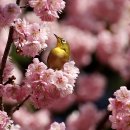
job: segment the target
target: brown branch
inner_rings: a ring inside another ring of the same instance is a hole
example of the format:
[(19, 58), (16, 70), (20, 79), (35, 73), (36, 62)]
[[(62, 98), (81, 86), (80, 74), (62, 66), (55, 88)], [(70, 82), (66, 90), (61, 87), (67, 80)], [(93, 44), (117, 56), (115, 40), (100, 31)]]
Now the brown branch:
[(28, 3), (27, 5), (21, 6), (19, 7), (22, 8), (26, 8), (30, 7)]
[(14, 84), (14, 81), (16, 78), (14, 75), (9, 78), (8, 79), (3, 85), (12, 84)]
[[(3, 82), (3, 74), (6, 63), (8, 55), (9, 55), (10, 48), (13, 41), (13, 33), (14, 29), (12, 25), (9, 30), (9, 34), (6, 46), (4, 52), (1, 62), (0, 71), (0, 84), (4, 83)], [(20, 4), (20, 0), (16, 0), (16, 4), (19, 5)]]
[(2, 85), (3, 81), (3, 74), (6, 63), (8, 55), (9, 55), (10, 48), (13, 41), (13, 27), (11, 26), (9, 31), (9, 35), (7, 43), (5, 49), (2, 59), (0, 69), (0, 82)]
[(31, 95), (28, 95), (23, 101), (14, 107), (13, 107), (11, 111), (11, 116), (15, 111), (19, 110), (20, 107), (29, 99)]
[[(3, 56), (1, 61), (0, 70), (0, 84), (3, 84), (3, 74), (7, 59), (7, 58), (9, 54), (10, 48), (13, 41), (13, 28), (11, 25), (9, 32), (8, 40), (5, 48)], [(0, 110), (4, 110), (3, 104), (2, 97), (0, 97)]]
[[(7, 59), (7, 58), (9, 54), (10, 48), (13, 41), (13, 29), (14, 31), (13, 26), (11, 26), (9, 30), (9, 34), (8, 39), (4, 52), (1, 62), (0, 69), (0, 84), (3, 84), (3, 74)], [(0, 110), (4, 110), (3, 101), (2, 97), (0, 97)], [(19, 5), (20, 4), (20, 0), (16, 0), (16, 4)]]

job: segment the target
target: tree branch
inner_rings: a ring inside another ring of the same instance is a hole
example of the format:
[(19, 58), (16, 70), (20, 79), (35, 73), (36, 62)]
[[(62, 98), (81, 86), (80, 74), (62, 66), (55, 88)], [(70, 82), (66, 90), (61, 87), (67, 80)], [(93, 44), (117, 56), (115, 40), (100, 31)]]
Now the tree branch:
[(28, 95), (23, 101), (16, 106), (12, 108), (11, 112), (11, 116), (15, 111), (19, 110), (20, 107), (29, 99), (31, 95)]
[[(9, 34), (8, 39), (4, 52), (1, 62), (0, 69), (0, 84), (3, 84), (3, 74), (7, 59), (7, 58), (9, 54), (10, 48), (13, 41), (13, 32), (14, 30), (12, 25), (9, 30)], [(0, 98), (0, 110), (4, 110), (3, 104), (3, 100), (1, 96)], [(16, 0), (16, 4), (19, 5), (20, 4), (20, 0)]]
[(9, 31), (9, 35), (8, 39), (4, 53), (2, 59), (0, 69), (0, 81), (1, 85), (3, 82), (3, 74), (6, 63), (8, 55), (9, 55), (10, 48), (13, 41), (13, 37), (12, 39), (13, 35), (13, 27), (11, 26)]

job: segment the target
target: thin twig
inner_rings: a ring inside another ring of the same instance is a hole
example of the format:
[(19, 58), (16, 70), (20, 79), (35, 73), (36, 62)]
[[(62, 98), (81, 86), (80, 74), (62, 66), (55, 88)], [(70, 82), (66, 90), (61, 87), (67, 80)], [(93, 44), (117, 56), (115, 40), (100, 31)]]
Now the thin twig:
[(26, 8), (30, 7), (28, 3), (27, 5), (21, 6), (19, 7), (22, 8)]
[(11, 116), (15, 111), (19, 110), (20, 107), (29, 99), (31, 95), (28, 95), (23, 101), (16, 106), (12, 108), (11, 112)]
[(12, 84), (14, 84), (14, 81), (16, 78), (14, 75), (9, 78), (8, 79), (3, 85)]

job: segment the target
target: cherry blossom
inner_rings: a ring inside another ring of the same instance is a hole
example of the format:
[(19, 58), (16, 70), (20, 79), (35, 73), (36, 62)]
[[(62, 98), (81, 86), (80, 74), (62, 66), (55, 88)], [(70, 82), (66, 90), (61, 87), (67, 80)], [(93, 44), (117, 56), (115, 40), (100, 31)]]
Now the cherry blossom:
[(62, 121), (62, 123), (53, 122), (55, 123), (52, 123), (50, 129), (48, 130), (65, 130), (65, 125)]
[(4, 6), (5, 7), (0, 6), (0, 28), (5, 27), (3, 26), (11, 25), (11, 24), (14, 20), (14, 19), (18, 17), (19, 14), (20, 16), (20, 11), (21, 13), (20, 8), (17, 4), (13, 3), (11, 3)]
[(27, 97), (30, 93), (30, 89), (29, 88), (25, 86), (21, 86), (16, 84), (8, 84), (3, 86), (3, 91), (2, 89), (3, 93), (2, 92), (3, 97), (10, 99), (12, 99), (16, 101), (21, 101), (25, 99), (25, 97)]
[(9, 120), (9, 118), (6, 112), (2, 111), (0, 111), (0, 129), (4, 128)]
[(68, 95), (73, 93), (74, 89), (73, 89), (75, 85), (74, 86), (75, 81), (78, 76), (79, 72), (79, 70), (75, 65), (74, 61), (70, 61), (64, 64), (63, 69), (59, 70), (54, 70), (50, 68), (46, 68), (48, 67), (42, 62), (41, 62), (36, 58), (34, 58), (33, 63), (29, 65), (26, 73), (25, 86), (26, 86), (30, 89), (31, 93), (30, 92), (32, 102), (38, 107), (41, 107), (49, 105), (51, 102), (61, 97), (64, 97)]
[(38, 55), (40, 51), (41, 51), (47, 47), (47, 44), (45, 42), (48, 38), (48, 29), (49, 29), (46, 24), (39, 25), (41, 24), (35, 23), (29, 24), (27, 21), (19, 19), (15, 20), (15, 21), (13, 25), (15, 30), (14, 35), (14, 43), (17, 49), (17, 52), (23, 55), (28, 56), (34, 57), (34, 56)]
[[(130, 0), (50, 0), (0, 0), (0, 83), (0, 130), (85, 130), (108, 129), (125, 130), (130, 130), (130, 90), (128, 90), (130, 84), (130, 16)], [(64, 64), (60, 70), (53, 69), (47, 65), (47, 58), (48, 54), (52, 48), (56, 47), (56, 39), (54, 34), (66, 40), (70, 46), (70, 60)], [(122, 86), (117, 90), (114, 93), (112, 97), (108, 98), (109, 103), (107, 112), (107, 97), (117, 88), (118, 84), (127, 85), (128, 87)], [(20, 70), (18, 72), (16, 68)], [(65, 9), (63, 13), (61, 12)], [(14, 72), (15, 69), (17, 73)]]
[(8, 117), (7, 113), (4, 111), (0, 111), (0, 129), (3, 130), (20, 130), (20, 126), (19, 125), (15, 125), (13, 124), (13, 120), (10, 119), (10, 117)]
[(86, 104), (82, 106), (81, 106), (79, 111), (73, 111), (73, 113), (67, 118), (67, 122), (66, 125), (68, 130), (77, 130), (81, 129), (79, 130), (91, 129), (95, 129), (95, 127), (99, 120), (102, 118), (103, 114), (103, 113), (97, 110), (96, 106), (90, 103)]
[(34, 12), (40, 17), (42, 21), (52, 21), (56, 19), (57, 18), (59, 18), (58, 13), (61, 13), (65, 6), (65, 2), (62, 0), (29, 0), (29, 2), (30, 6), (34, 8)]
[[(33, 113), (29, 112), (26, 108), (21, 108), (21, 109), (13, 114), (13, 117), (14, 121), (18, 123), (19, 124), (20, 124), (22, 130), (37, 130), (35, 129), (40, 130), (42, 130), (46, 128), (50, 123), (51, 121), (50, 114), (48, 110), (45, 110), (43, 109), (37, 112)], [(44, 121), (43, 119), (44, 117)]]
[(129, 125), (130, 121), (130, 117), (129, 119), (130, 115), (129, 111), (130, 101), (129, 103), (130, 97), (130, 92), (125, 86), (121, 86), (119, 90), (117, 90), (114, 94), (115, 98), (109, 98), (110, 105), (109, 103), (108, 110), (111, 111), (112, 111), (112, 115), (109, 116), (109, 120), (110, 120), (112, 124), (112, 128), (114, 129), (121, 130), (128, 130), (130, 129)]
[(83, 74), (85, 75), (80, 75), (78, 79), (77, 86), (77, 91), (76, 89), (77, 95), (77, 99), (83, 101), (81, 100), (86, 101), (94, 101), (99, 99), (103, 96), (105, 89), (106, 82), (106, 78), (102, 75), (98, 73), (94, 73), (87, 75)]

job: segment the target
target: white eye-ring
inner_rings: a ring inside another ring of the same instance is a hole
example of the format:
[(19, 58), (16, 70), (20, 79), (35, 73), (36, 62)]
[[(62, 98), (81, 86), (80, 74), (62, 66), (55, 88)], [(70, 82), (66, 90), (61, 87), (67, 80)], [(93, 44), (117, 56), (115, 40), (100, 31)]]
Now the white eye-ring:
[(62, 39), (62, 43), (66, 43), (66, 40)]

